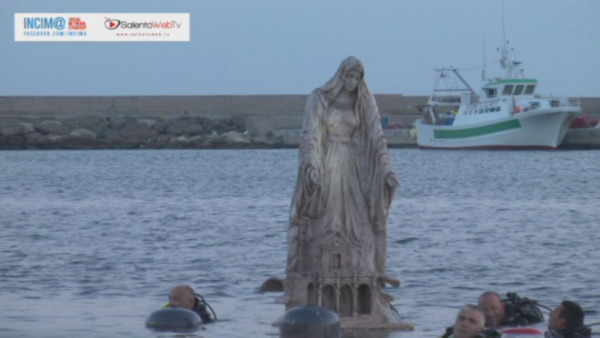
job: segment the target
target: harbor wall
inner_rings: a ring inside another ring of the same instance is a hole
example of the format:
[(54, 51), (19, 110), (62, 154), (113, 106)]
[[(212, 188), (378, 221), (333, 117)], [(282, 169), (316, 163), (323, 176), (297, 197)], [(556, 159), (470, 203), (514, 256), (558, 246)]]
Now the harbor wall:
[[(8, 149), (35, 148), (79, 148), (78, 143), (83, 143), (82, 148), (155, 147), (200, 147), (227, 146), (227, 140), (218, 137), (228, 132), (230, 138), (240, 141), (245, 138), (247, 142), (240, 146), (296, 146), (297, 131), (301, 126), (307, 95), (211, 95), (205, 96), (0, 96), (0, 148)], [(408, 96), (397, 94), (375, 94), (384, 124), (402, 127), (399, 131), (387, 130), (388, 143), (392, 146), (415, 146), (415, 141), (410, 139), (407, 128), (421, 115), (415, 106), (427, 103), (427, 96)], [(600, 117), (600, 98), (571, 98), (580, 103), (583, 112)], [(590, 143), (598, 144), (593, 133), (588, 136), (577, 136), (577, 144), (582, 145)]]
[[(0, 118), (14, 118), (26, 120), (41, 120), (45, 119), (62, 120), (115, 117), (172, 119), (201, 117), (211, 119), (235, 119), (244, 123), (244, 127), (255, 135), (266, 136), (272, 129), (285, 128), (297, 128), (301, 126), (307, 95), (216, 95), (214, 96), (116, 96), (108, 97), (94, 96), (50, 97), (38, 96), (0, 97)], [(375, 96), (382, 116), (388, 117), (389, 123), (398, 122), (404, 125), (409, 125), (420, 115), (414, 105), (425, 104), (427, 96), (381, 95)]]

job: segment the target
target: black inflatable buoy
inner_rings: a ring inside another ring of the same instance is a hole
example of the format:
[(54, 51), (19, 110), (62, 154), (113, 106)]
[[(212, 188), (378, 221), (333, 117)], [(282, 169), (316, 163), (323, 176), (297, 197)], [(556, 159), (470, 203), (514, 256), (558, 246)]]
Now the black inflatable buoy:
[(146, 327), (161, 331), (166, 331), (187, 332), (194, 331), (202, 325), (202, 321), (198, 314), (190, 310), (183, 308), (169, 307), (171, 308), (164, 308), (156, 311), (151, 314), (146, 321)]
[(280, 338), (341, 338), (341, 333), (340, 317), (335, 312), (315, 306), (301, 306), (289, 310), (284, 315), (280, 325)]

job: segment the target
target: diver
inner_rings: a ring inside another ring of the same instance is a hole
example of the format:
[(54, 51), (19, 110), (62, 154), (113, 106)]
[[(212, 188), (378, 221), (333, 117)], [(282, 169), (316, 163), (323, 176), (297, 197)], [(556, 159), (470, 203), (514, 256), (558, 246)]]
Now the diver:
[(552, 311), (549, 316), (548, 329), (544, 337), (553, 338), (586, 338), (591, 337), (591, 331), (589, 326), (584, 325), (584, 312), (578, 304), (572, 301), (565, 300)]
[[(188, 309), (198, 314), (204, 324), (213, 322), (217, 320), (216, 314), (212, 308), (204, 299), (201, 295), (195, 293), (195, 292), (189, 285), (179, 285), (172, 289), (169, 295), (169, 302), (163, 308), (172, 307), (179, 307)], [(211, 311), (212, 315), (207, 311), (207, 307)]]
[(500, 338), (501, 334), (493, 329), (484, 328), (485, 316), (483, 311), (478, 305), (467, 304), (461, 308), (455, 320), (454, 326), (447, 328), (446, 333), (440, 337), (443, 338)]
[(544, 317), (539, 307), (537, 301), (519, 297), (516, 293), (507, 292), (507, 299), (503, 300), (496, 292), (490, 291), (485, 291), (479, 298), (479, 306), (483, 309), (485, 316), (485, 326), (491, 328), (518, 326), (524, 326), (542, 322), (544, 321)]

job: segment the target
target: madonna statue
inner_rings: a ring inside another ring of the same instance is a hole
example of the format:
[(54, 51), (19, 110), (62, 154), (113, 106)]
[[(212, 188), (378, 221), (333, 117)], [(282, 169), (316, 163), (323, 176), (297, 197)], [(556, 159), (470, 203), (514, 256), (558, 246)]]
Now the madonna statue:
[(350, 271), (385, 274), (387, 244), (386, 240), (388, 211), (395, 191), (399, 184), (391, 163), (381, 125), (379, 112), (373, 95), (364, 79), (364, 68), (362, 62), (354, 57), (348, 57), (341, 64), (333, 77), (309, 96), (304, 117), (297, 182), (291, 207), (287, 272), (299, 272), (297, 244), (299, 232), (297, 224), (308, 223), (304, 240), (310, 242), (339, 232), (356, 249), (348, 264)]
[(286, 304), (286, 309), (312, 304), (339, 313), (343, 330), (387, 329), (392, 330), (412, 330), (412, 326), (401, 322), (391, 302), (395, 297), (382, 291), (384, 284), (400, 286), (400, 280), (386, 275), (387, 222), (388, 212), (395, 190), (399, 185), (390, 160), (376, 102), (364, 79), (364, 68), (360, 60), (349, 56), (341, 64), (333, 77), (309, 96), (304, 117), (297, 181), (292, 201), (288, 237), (288, 252), (287, 271), (284, 288), (285, 294), (279, 301)]

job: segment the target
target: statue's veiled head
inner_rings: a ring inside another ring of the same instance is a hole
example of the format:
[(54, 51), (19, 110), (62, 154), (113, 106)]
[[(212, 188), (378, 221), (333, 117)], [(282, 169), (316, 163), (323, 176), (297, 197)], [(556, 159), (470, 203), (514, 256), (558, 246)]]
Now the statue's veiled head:
[(337, 96), (341, 90), (345, 88), (346, 90), (353, 91), (358, 88), (364, 81), (364, 67), (361, 61), (355, 57), (350, 56), (342, 61), (335, 74), (328, 82), (323, 85), (320, 89), (331, 100)]

